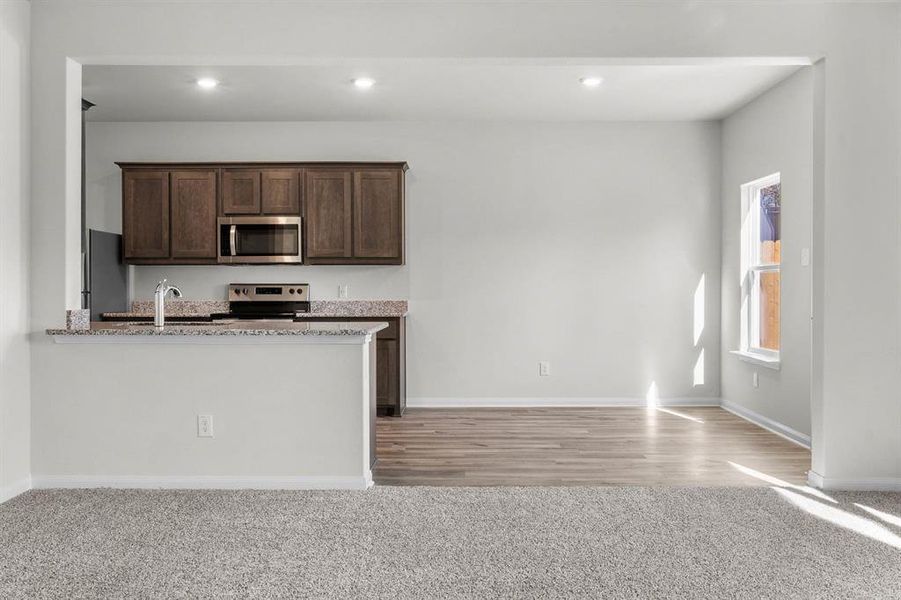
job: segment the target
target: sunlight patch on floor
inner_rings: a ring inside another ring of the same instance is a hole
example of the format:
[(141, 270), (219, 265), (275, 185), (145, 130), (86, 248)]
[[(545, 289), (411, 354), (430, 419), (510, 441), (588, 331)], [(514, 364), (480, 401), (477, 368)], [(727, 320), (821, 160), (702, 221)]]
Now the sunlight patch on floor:
[(688, 420), (698, 423), (705, 423), (702, 419), (680, 412), (670, 409), (657, 406), (656, 409), (657, 411)]
[[(880, 523), (839, 507), (838, 501), (819, 490), (808, 486), (794, 485), (780, 479), (731, 461), (726, 462), (740, 472), (768, 483), (775, 492), (794, 506), (813, 516), (848, 530), (901, 550), (901, 537)], [(901, 517), (854, 502), (854, 506), (889, 524), (901, 527)]]
[(881, 511), (866, 505), (855, 503), (855, 506), (875, 517), (889, 524), (897, 527), (901, 527), (901, 517)]
[(730, 466), (743, 473), (779, 488), (786, 488), (807, 494), (832, 503), (837, 505), (837, 501), (820, 490), (809, 486), (802, 486), (793, 484), (754, 469), (735, 463), (731, 461), (727, 461)]
[(882, 525), (834, 506), (828, 505), (808, 496), (780, 487), (772, 487), (776, 492), (795, 506), (812, 515), (846, 529), (896, 548), (901, 549), (901, 538), (897, 535)]

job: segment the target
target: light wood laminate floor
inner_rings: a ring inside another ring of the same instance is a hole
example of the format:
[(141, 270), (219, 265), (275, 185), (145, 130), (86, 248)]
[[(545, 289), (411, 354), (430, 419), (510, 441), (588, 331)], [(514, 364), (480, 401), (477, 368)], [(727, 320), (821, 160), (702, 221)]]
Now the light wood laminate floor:
[(762, 486), (776, 483), (772, 478), (793, 484), (805, 484), (810, 464), (810, 451), (717, 407), (682, 407), (650, 410), (644, 408), (408, 409), (402, 418), (379, 418), (377, 424), (377, 461), (374, 471), (375, 484), (461, 486), (506, 485), (663, 485)]

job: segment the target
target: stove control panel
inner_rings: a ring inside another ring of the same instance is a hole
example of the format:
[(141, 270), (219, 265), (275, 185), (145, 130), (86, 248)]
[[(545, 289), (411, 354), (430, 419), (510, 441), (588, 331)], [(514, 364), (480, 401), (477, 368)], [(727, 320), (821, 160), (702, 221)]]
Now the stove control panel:
[(302, 283), (292, 284), (269, 284), (233, 283), (228, 285), (228, 302), (286, 302), (309, 301), (309, 284)]

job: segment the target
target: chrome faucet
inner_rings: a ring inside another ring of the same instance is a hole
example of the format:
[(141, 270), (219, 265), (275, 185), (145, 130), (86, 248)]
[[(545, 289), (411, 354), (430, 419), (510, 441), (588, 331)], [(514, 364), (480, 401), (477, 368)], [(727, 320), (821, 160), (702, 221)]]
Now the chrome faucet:
[(155, 327), (162, 328), (165, 322), (165, 316), (164, 312), (165, 298), (171, 290), (173, 296), (178, 298), (182, 297), (182, 293), (178, 287), (168, 285), (167, 280), (165, 279), (159, 282), (155, 290), (154, 297), (155, 310), (154, 323)]

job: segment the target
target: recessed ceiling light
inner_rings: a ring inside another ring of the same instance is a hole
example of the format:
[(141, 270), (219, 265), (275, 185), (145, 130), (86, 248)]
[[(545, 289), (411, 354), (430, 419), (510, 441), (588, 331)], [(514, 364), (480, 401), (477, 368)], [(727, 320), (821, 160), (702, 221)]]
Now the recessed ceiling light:
[(600, 86), (603, 81), (603, 79), (599, 77), (583, 77), (579, 79), (583, 86), (587, 87), (592, 88)]
[(368, 89), (372, 87), (375, 83), (374, 79), (367, 77), (361, 77), (353, 79), (353, 83), (355, 87), (362, 89)]
[(215, 79), (207, 77), (205, 77), (197, 80), (196, 82), (199, 87), (203, 89), (208, 89), (206, 90), (212, 89), (218, 86), (219, 82)]

